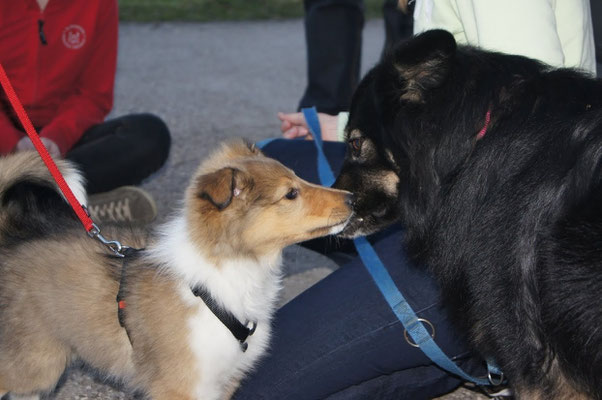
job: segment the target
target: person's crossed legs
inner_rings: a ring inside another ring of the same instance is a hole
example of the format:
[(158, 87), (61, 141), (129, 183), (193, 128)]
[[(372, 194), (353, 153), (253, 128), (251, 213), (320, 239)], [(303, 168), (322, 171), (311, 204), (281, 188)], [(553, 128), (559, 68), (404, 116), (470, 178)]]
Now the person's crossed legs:
[[(428, 399), (448, 392), (460, 385), (461, 380), (436, 367), (419, 349), (410, 345), (404, 337), (404, 328), (390, 308), (358, 257), (349, 262), (287, 304), (277, 312), (274, 322), (273, 338), (270, 353), (243, 383), (236, 395), (235, 399), (419, 399)], [(424, 268), (416, 267), (406, 260), (402, 247), (402, 229), (398, 225), (371, 237), (375, 249), (402, 293), (420, 317), (429, 320), (435, 327), (435, 340), (447, 355), (455, 360), (468, 372), (484, 373), (481, 361), (471, 356), (462, 337), (451, 324), (441, 304), (437, 284)], [(264, 152), (293, 168), (304, 179), (316, 181), (314, 144), (310, 142), (277, 140), (266, 146)], [(325, 143), (325, 152), (337, 173), (344, 154), (344, 145), (337, 143)]]

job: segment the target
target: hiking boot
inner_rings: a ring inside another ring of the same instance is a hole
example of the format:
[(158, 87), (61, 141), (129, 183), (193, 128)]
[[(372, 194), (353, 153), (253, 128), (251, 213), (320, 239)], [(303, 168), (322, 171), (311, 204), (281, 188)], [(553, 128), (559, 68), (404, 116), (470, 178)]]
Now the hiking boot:
[(157, 210), (156, 205), (151, 195), (142, 189), (132, 186), (123, 186), (110, 191), (89, 196), (87, 208), (91, 218), (95, 223), (108, 222), (127, 223), (140, 225), (149, 223), (153, 221), (157, 214)]

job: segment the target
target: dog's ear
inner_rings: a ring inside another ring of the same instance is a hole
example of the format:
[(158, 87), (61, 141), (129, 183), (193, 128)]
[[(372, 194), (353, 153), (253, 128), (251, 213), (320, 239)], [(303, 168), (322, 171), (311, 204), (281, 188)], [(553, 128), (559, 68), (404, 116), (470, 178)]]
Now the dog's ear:
[(253, 143), (244, 139), (234, 140), (235, 141), (228, 142), (223, 145), (228, 158), (233, 160), (244, 157), (248, 157), (259, 156), (263, 155), (260, 149)]
[(232, 202), (234, 198), (239, 196), (246, 187), (249, 186), (249, 180), (244, 172), (235, 168), (227, 167), (198, 177), (197, 182), (196, 192), (199, 198), (206, 200), (220, 211), (226, 209)]
[(451, 33), (443, 30), (432, 30), (419, 35), (407, 42), (400, 44), (394, 51), (392, 64), (399, 78), (397, 81), (401, 83), (401, 92), (400, 99), (404, 101), (419, 103), (423, 101), (425, 91), (435, 88), (441, 85), (448, 75), (453, 57), (456, 51), (456, 42)]
[(245, 139), (243, 141), (244, 143), (247, 147), (249, 152), (253, 155), (264, 155), (254, 142), (249, 141)]

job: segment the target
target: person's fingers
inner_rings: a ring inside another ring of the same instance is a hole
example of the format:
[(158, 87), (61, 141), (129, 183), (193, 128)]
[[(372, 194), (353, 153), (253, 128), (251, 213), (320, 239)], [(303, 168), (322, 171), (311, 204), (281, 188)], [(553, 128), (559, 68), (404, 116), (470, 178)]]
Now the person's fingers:
[[(46, 138), (41, 138), (42, 143), (43, 143), (47, 150), (53, 158), (60, 157), (60, 150), (58, 146), (55, 142), (50, 139)], [(15, 147), (15, 151), (31, 151), (36, 150), (36, 148), (30, 138), (26, 136), (19, 140), (19, 141)]]
[(26, 137), (21, 138), (15, 147), (15, 150), (18, 151), (34, 150), (35, 148), (29, 137), (25, 136)]
[(52, 157), (55, 158), (60, 156), (60, 151), (58, 145), (52, 140), (48, 138), (42, 136), (41, 140), (45, 146)]
[(290, 113), (285, 113), (279, 112), (278, 114), (278, 118), (282, 121), (287, 121), (293, 125), (307, 126), (306, 125), (305, 120), (303, 115), (304, 114), (300, 112)]
[(293, 127), (284, 132), (283, 136), (286, 138), (291, 139), (298, 138), (296, 137), (302, 136), (299, 131), (298, 127)]
[(292, 139), (296, 137), (297, 131), (297, 129), (295, 128), (290, 128), (284, 131), (283, 132), (283, 137), (288, 139)]
[(47, 147), (50, 154), (53, 158), (57, 158), (61, 156), (60, 151), (57, 145), (53, 142), (52, 144)]
[(286, 132), (292, 128), (292, 124), (287, 120), (282, 120), (280, 128), (281, 132), (285, 133)]
[(309, 130), (307, 128), (300, 126), (298, 126), (297, 129), (297, 136), (305, 136), (309, 135)]
[(294, 126), (287, 130), (283, 133), (283, 137), (290, 139), (292, 139), (300, 137), (307, 136), (309, 132), (308, 132), (307, 128), (296, 126)]

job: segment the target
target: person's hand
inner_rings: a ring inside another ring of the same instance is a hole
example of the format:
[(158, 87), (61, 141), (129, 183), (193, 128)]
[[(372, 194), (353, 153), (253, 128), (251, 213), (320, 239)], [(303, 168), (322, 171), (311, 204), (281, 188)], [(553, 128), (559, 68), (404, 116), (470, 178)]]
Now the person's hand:
[[(46, 147), (51, 156), (54, 158), (60, 157), (60, 150), (58, 146), (55, 142), (48, 138), (42, 137), (41, 140)], [(25, 151), (36, 150), (32, 142), (28, 136), (21, 138), (15, 147), (16, 152)]]
[[(281, 121), (281, 130), (283, 134), (283, 137), (290, 139), (301, 137), (305, 137), (307, 139), (312, 139), (311, 135), (307, 126), (303, 113), (299, 112), (293, 113), (283, 113), (278, 113), (278, 117)], [(337, 129), (338, 117), (323, 113), (318, 113), (318, 117), (320, 125), (323, 140), (328, 141), (337, 141)]]

